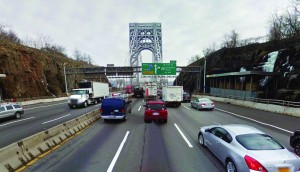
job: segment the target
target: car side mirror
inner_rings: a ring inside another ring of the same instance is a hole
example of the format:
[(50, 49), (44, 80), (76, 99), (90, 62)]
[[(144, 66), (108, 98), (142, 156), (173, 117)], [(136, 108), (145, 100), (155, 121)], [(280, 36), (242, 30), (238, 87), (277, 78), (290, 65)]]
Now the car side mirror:
[(211, 133), (211, 129), (205, 129), (205, 132)]

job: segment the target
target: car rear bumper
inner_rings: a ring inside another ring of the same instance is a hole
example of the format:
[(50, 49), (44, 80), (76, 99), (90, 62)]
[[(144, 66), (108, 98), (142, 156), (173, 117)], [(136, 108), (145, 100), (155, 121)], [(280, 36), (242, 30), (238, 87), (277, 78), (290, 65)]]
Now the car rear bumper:
[(101, 115), (101, 118), (106, 119), (124, 119), (125, 117), (125, 115), (120, 115), (122, 116), (117, 115), (119, 116), (113, 115)]
[(147, 120), (164, 120), (168, 118), (168, 116), (144, 116), (144, 119)]

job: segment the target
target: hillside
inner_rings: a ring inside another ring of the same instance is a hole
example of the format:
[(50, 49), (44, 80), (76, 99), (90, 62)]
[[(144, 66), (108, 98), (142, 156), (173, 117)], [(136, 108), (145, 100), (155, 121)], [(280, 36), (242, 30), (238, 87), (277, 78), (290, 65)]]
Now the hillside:
[[(280, 72), (279, 84), (278, 85), (279, 90), (271, 96), (272, 98), (296, 101), (300, 101), (300, 53), (300, 37), (292, 39), (287, 39), (276, 42), (258, 43), (236, 48), (223, 48), (216, 51), (207, 57), (207, 75), (212, 74), (232, 72), (238, 72), (242, 69), (249, 71), (253, 71)], [(186, 90), (192, 91), (196, 90), (196, 82), (199, 77), (199, 74), (195, 74), (181, 73), (177, 79), (177, 83), (183, 85)], [(199, 59), (188, 66), (202, 66), (204, 63), (204, 59)], [(275, 63), (274, 66), (270, 65), (265, 65), (271, 62), (271, 52), (278, 52), (277, 56), (273, 59)], [(265, 85), (260, 84), (260, 90), (264, 90)], [(202, 82), (203, 84), (203, 76), (201, 76)], [(209, 87), (209, 83), (207, 83), (207, 87)], [(270, 82), (266, 84), (272, 84)]]
[[(86, 63), (77, 61), (67, 57), (63, 54), (59, 53), (44, 51), (28, 47), (18, 44), (11, 43), (6, 41), (0, 41), (0, 74), (6, 74), (6, 78), (0, 78), (0, 96), (2, 94), (2, 99), (21, 98), (26, 98), (48, 96), (60, 96), (65, 93), (64, 70), (64, 62), (67, 68), (76, 67), (84, 67), (88, 66)], [(104, 82), (108, 82), (106, 77), (102, 77)], [(78, 80), (81, 79), (79, 76)]]

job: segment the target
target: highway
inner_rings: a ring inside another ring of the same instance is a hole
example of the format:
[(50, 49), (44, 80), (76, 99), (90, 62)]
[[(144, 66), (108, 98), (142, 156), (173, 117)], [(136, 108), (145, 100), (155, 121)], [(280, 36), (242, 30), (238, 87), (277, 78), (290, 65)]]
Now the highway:
[[(190, 103), (184, 103), (180, 108), (168, 108), (169, 116), (168, 124), (153, 123), (145, 124), (143, 120), (144, 102), (140, 99), (134, 99), (132, 107), (132, 112), (129, 116), (127, 122), (105, 122), (100, 119), (90, 126), (50, 152), (41, 156), (35, 161), (29, 164), (23, 171), (121, 171), (141, 171), (145, 172), (149, 171), (225, 171), (223, 166), (212, 153), (205, 148), (200, 147), (197, 141), (198, 127), (215, 124), (229, 124), (234, 123), (251, 125), (271, 135), (292, 151), (292, 149), (289, 145), (289, 136), (299, 125), (300, 120), (299, 118), (246, 108), (224, 103), (216, 102), (216, 109), (212, 111), (200, 111), (190, 108)], [(37, 126), (36, 128), (42, 129), (44, 122), (53, 120), (47, 115), (42, 115), (36, 110), (32, 110), (31, 114), (28, 107), (28, 115), (22, 118), (28, 118), (35, 115), (35, 120), (30, 120), (5, 128), (1, 127), (1, 138), (3, 133), (9, 134), (6, 130), (11, 132), (22, 129), (24, 133), (33, 133), (33, 130), (24, 130), (33, 125)], [(58, 118), (59, 111), (64, 112), (60, 116), (70, 113), (73, 113), (64, 120), (73, 118), (77, 114), (86, 112), (100, 106), (91, 106), (85, 109), (70, 110), (64, 103), (61, 104), (57, 103), (47, 110), (53, 117)], [(52, 125), (59, 124), (62, 120), (56, 120)], [(8, 138), (14, 138), (17, 136), (11, 135), (7, 135)], [(7, 124), (2, 122), (0, 125)]]
[(88, 106), (87, 108), (70, 109), (67, 104), (67, 100), (62, 101), (49, 103), (44, 103), (27, 106), (23, 106), (24, 110), (24, 114), (21, 118), (17, 120), (12, 118), (0, 119), (0, 148), (4, 147), (10, 144), (18, 141), (22, 139), (44, 130), (48, 129), (62, 123), (80, 116), (84, 114), (100, 107), (100, 104)]

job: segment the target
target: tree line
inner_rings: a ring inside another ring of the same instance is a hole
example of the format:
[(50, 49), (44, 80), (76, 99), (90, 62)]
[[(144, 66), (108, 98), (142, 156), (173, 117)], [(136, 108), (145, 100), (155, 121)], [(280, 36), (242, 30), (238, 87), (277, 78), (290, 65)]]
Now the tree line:
[(9, 29), (7, 25), (0, 24), (0, 41), (2, 40), (26, 46), (38, 49), (42, 51), (44, 51), (59, 54), (77, 61), (84, 62), (88, 64), (92, 64), (93, 62), (92, 57), (86, 53), (82, 53), (81, 51), (76, 48), (74, 49), (72, 57), (70, 57), (67, 55), (65, 47), (62, 46), (54, 43), (51, 40), (48, 36), (39, 35), (37, 39), (26, 38), (25, 40), (21, 40), (18, 36), (13, 30)]

